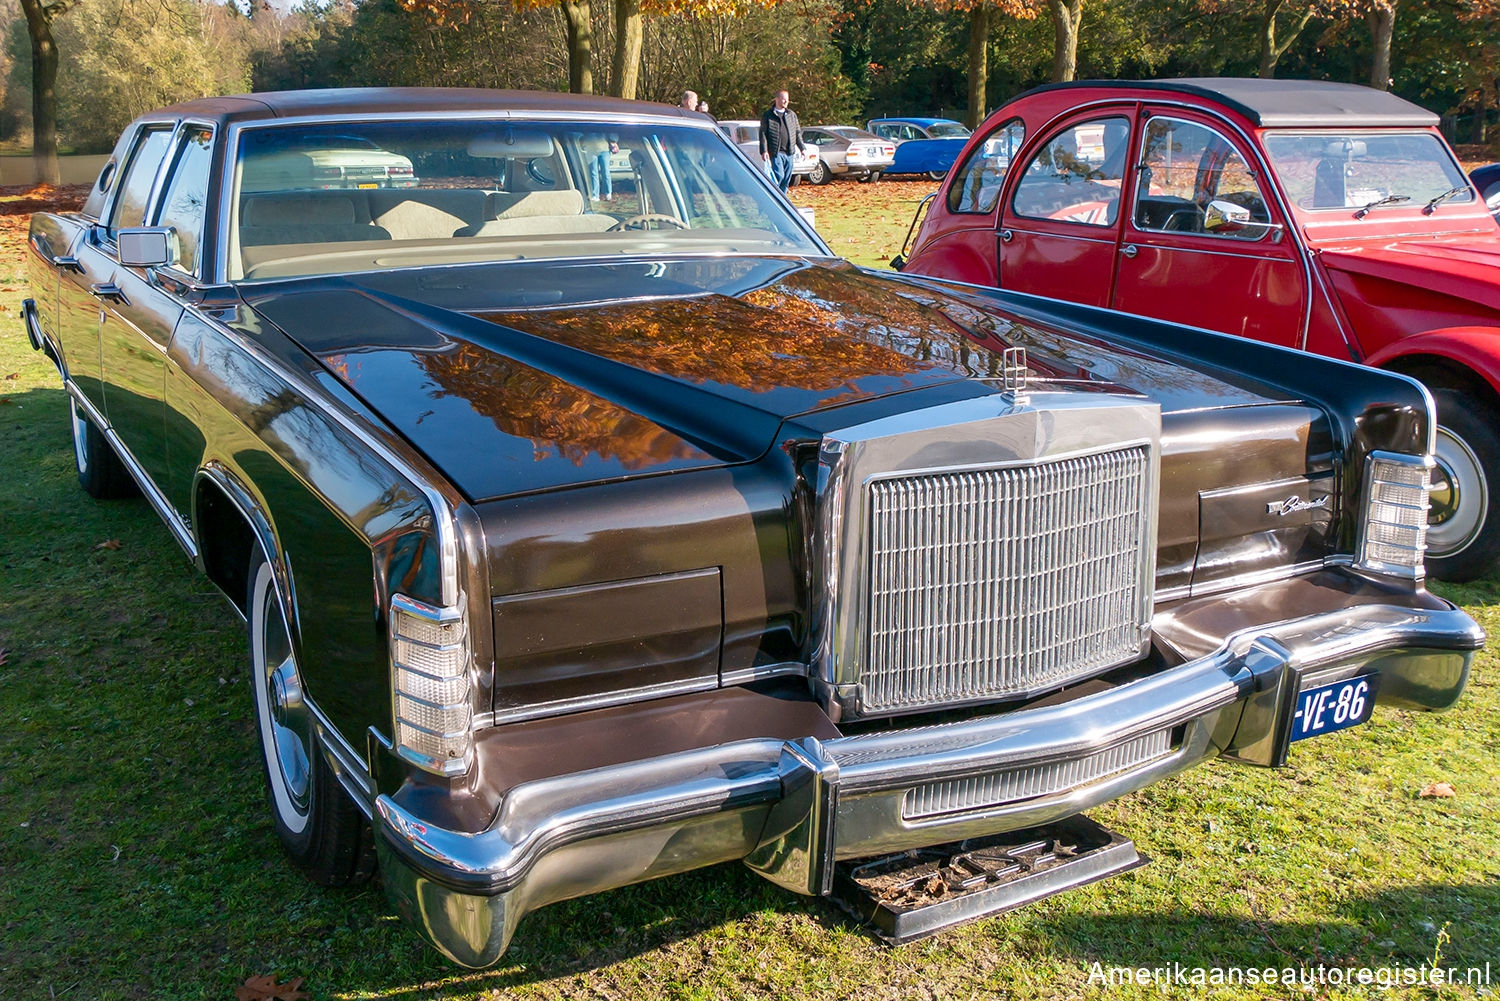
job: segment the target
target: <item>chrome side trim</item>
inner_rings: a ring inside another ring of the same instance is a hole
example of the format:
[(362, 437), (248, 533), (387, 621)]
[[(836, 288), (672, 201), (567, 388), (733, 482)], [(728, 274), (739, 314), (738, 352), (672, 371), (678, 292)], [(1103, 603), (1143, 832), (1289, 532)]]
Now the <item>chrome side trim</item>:
[(373, 817), (375, 791), (366, 760), (346, 740), (316, 703), (304, 693), (304, 703), (311, 715), (319, 741), (328, 765), (350, 797), (367, 817)]
[(196, 563), (199, 559), (199, 550), (195, 539), (190, 529), (115, 432), (83, 394), (70, 379), (65, 379), (64, 384), (70, 396), (108, 440), (110, 444), (142, 491), (145, 497), (190, 559)]
[(782, 677), (806, 677), (808, 673), (808, 665), (799, 662), (759, 665), (734, 671), (720, 672), (720, 684), (725, 687), (752, 683), (756, 681)]
[[(704, 676), (566, 699), (537, 703), (475, 715), (473, 728), (477, 730), (491, 726), (531, 719), (543, 716), (559, 715), (609, 707), (626, 703), (706, 691), (720, 687), (720, 677), (716, 674)], [(799, 671), (806, 670), (799, 665)]]

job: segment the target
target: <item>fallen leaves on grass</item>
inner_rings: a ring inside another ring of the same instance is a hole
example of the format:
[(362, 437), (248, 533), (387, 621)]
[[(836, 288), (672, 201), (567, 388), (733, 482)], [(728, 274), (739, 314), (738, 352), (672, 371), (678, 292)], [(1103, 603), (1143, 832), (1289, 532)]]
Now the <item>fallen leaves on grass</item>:
[(122, 548), (122, 542), (117, 539), (107, 539), (94, 546), (94, 550), (118, 550)]
[(284, 984), (277, 984), (273, 974), (249, 977), (235, 992), (236, 1001), (303, 1001), (310, 996), (300, 988), (305, 978), (297, 977)]
[(21, 374), (19, 372), (15, 372), (6, 375), (5, 378), (8, 381), (16, 381), (21, 378)]
[(1456, 790), (1449, 782), (1434, 782), (1428, 784), (1420, 791), (1419, 798), (1456, 798)]

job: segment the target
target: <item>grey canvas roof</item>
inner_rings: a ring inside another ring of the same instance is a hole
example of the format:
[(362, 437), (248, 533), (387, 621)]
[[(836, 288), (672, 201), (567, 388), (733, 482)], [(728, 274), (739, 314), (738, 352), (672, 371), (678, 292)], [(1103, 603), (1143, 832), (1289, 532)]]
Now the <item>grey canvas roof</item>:
[(1244, 78), (1183, 78), (1142, 81), (1115, 81), (1099, 80), (1053, 85), (1058, 88), (1077, 87), (1160, 90), (1192, 94), (1226, 105), (1262, 127), (1361, 126), (1429, 127), (1439, 124), (1438, 116), (1417, 105), (1389, 93), (1358, 85), (1321, 81)]

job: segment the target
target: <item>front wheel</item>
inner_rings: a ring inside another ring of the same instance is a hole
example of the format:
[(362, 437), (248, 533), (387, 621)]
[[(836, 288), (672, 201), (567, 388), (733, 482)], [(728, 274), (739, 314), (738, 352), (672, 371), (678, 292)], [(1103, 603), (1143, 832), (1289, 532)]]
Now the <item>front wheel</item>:
[(860, 179), (862, 182), (875, 183), (879, 181), (881, 176), (882, 171), (871, 171)]
[(70, 420), (75, 456), (75, 465), (80, 485), (89, 496), (98, 499), (114, 499), (132, 496), (138, 493), (138, 488), (123, 462), (111, 446), (104, 434), (80, 409), (77, 402), (70, 397)]
[(1495, 475), (1500, 472), (1500, 436), (1496, 433), (1497, 418), (1490, 406), (1457, 390), (1430, 387), (1438, 411), (1431, 503), (1427, 536), (1427, 567), (1432, 576), (1451, 581), (1466, 581), (1487, 575), (1500, 566), (1500, 517), (1495, 510)]
[(826, 163), (820, 159), (808, 174), (808, 181), (815, 185), (826, 185), (832, 180), (832, 174)]
[(325, 759), (303, 685), (274, 571), (258, 545), (250, 554), (246, 611), (255, 715), (274, 827), (285, 852), (316, 882), (326, 886), (354, 885), (367, 879), (374, 870), (375, 861), (370, 831), (361, 812), (341, 787)]

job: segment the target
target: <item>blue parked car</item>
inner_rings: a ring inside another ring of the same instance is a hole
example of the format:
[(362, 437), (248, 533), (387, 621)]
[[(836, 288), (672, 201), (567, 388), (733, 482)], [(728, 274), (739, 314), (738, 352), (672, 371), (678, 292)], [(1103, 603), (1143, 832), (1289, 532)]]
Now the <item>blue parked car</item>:
[(933, 180), (941, 180), (953, 165), (972, 131), (955, 120), (917, 117), (913, 118), (882, 118), (869, 121), (866, 129), (878, 136), (897, 142), (894, 164), (885, 170), (884, 174), (925, 174)]
[(1500, 220), (1500, 162), (1477, 168), (1470, 173), (1470, 178), (1486, 202), (1487, 207)]

